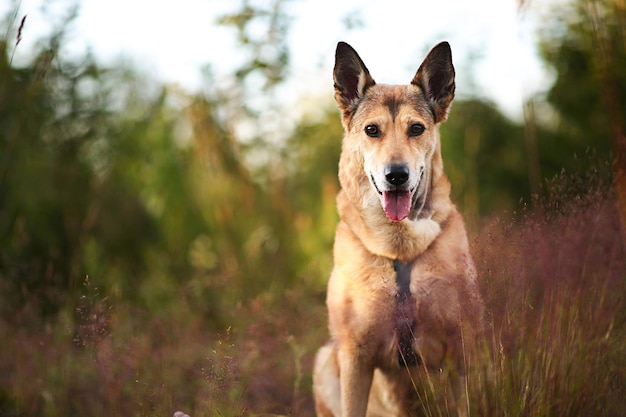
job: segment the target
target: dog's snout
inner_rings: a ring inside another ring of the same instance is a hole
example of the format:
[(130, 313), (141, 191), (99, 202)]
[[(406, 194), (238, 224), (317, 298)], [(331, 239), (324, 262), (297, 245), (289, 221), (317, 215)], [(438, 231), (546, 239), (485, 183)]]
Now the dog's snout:
[(404, 164), (394, 164), (388, 165), (385, 169), (385, 177), (388, 182), (393, 185), (397, 186), (402, 185), (408, 181), (410, 172), (408, 167)]

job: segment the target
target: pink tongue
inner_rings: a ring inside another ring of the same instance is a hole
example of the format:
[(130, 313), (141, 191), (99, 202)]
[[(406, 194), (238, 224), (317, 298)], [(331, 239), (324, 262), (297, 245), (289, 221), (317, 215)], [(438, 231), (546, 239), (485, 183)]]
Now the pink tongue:
[(401, 221), (407, 217), (410, 211), (411, 205), (410, 191), (385, 191), (383, 194), (383, 206), (386, 216), (393, 221)]

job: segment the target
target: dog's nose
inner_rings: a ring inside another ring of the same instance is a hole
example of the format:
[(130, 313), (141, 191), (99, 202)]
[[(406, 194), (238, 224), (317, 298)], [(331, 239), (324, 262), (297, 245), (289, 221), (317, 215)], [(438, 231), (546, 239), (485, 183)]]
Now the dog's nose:
[(385, 169), (385, 177), (388, 182), (393, 185), (398, 186), (403, 184), (407, 182), (409, 178), (409, 171), (408, 167), (404, 164), (394, 164), (388, 165)]

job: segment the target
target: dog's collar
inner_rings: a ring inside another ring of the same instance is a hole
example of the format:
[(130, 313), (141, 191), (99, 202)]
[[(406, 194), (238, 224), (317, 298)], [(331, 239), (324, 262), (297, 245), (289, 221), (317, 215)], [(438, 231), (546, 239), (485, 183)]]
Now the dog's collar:
[(396, 275), (396, 283), (398, 288), (396, 310), (396, 325), (398, 349), (398, 361), (401, 366), (413, 366), (420, 363), (420, 358), (413, 348), (413, 344), (414, 336), (413, 329), (416, 317), (415, 312), (415, 304), (410, 289), (410, 285), (412, 262), (406, 263), (395, 259), (393, 262)]

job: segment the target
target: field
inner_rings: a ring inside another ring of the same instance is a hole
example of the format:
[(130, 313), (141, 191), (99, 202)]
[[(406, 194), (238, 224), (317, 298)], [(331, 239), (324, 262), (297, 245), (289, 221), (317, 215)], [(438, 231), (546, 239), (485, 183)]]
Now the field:
[[(259, 297), (246, 304), (233, 305), (231, 323), (217, 330), (182, 297), (174, 310), (151, 316), (133, 305), (113, 303), (86, 279), (76, 313), (43, 322), (37, 315), (37, 306), (25, 305), (0, 322), (1, 347), (0, 354), (0, 416), (57, 416), (80, 415), (169, 416), (179, 409), (192, 416), (282, 415), (314, 416), (311, 394), (311, 362), (316, 349), (326, 339), (324, 291), (307, 291), (295, 285), (277, 297)], [(522, 210), (515, 221), (492, 220), (477, 228), (472, 240), (482, 288), (489, 314), (489, 327), (480, 361), (473, 363), (468, 388), (473, 416), (626, 416), (623, 399), (626, 394), (626, 316), (624, 312), (626, 265), (615, 203), (608, 192), (596, 192), (585, 195), (554, 197), (539, 210)]]

